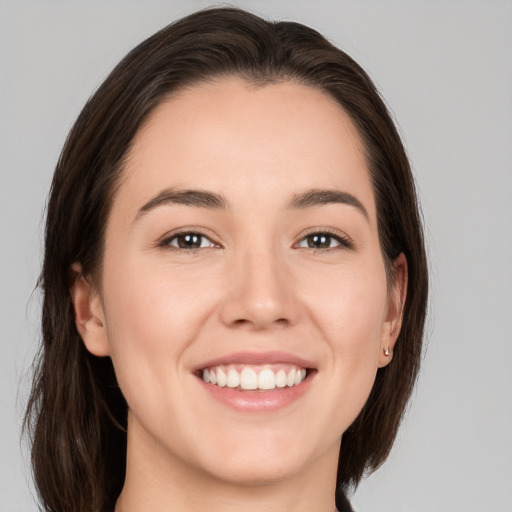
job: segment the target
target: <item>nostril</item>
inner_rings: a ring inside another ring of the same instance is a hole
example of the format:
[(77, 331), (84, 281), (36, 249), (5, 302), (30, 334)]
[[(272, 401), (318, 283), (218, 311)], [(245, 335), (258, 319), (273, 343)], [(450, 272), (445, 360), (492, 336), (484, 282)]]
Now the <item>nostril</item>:
[(296, 319), (298, 309), (295, 301), (289, 300), (277, 300), (277, 298), (261, 297), (261, 293), (257, 295), (242, 290), (238, 293), (230, 293), (219, 306), (219, 313), (221, 321), (228, 326), (242, 328), (250, 327), (252, 329), (259, 330), (272, 327), (278, 327), (282, 328), (294, 323)]
[[(238, 319), (236, 319), (233, 323), (233, 325), (240, 326), (257, 324), (257, 322), (242, 318)], [(288, 319), (286, 318), (279, 318), (275, 320), (268, 323), (268, 325), (274, 324), (275, 325), (282, 326), (286, 326), (290, 323)]]

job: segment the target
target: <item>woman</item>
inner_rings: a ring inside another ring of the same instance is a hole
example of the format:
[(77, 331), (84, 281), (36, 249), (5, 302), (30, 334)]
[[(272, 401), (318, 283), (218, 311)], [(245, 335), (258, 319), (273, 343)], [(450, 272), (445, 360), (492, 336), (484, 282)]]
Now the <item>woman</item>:
[(44, 268), (43, 345), (26, 418), (33, 437), (32, 454), (35, 480), (46, 511), (228, 510), (351, 510), (344, 493), (386, 460), (418, 372), (427, 297), (427, 268), (414, 185), (404, 149), (388, 112), (368, 76), (353, 60), (311, 29), (292, 22), (271, 23), (238, 9), (213, 9), (196, 13), (159, 31), (128, 54), (88, 102), (71, 131), (55, 172), (48, 206)]

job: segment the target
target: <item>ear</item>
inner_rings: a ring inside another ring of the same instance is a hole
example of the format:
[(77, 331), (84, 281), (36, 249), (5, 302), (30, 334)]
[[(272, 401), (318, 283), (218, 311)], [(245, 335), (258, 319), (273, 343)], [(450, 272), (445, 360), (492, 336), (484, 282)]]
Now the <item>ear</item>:
[(78, 263), (74, 263), (71, 267), (71, 273), (74, 278), (70, 289), (71, 297), (74, 308), (76, 327), (88, 351), (94, 355), (102, 357), (110, 355), (108, 339), (106, 331), (106, 323), (100, 296), (88, 278), (82, 274), (82, 266)]
[(379, 367), (384, 367), (391, 361), (393, 353), (393, 349), (401, 329), (403, 310), (406, 298), (408, 278), (408, 270), (406, 256), (402, 253), (393, 261), (394, 273), (394, 278), (389, 291), (386, 315), (383, 325), (381, 341), (381, 348), (379, 358)]

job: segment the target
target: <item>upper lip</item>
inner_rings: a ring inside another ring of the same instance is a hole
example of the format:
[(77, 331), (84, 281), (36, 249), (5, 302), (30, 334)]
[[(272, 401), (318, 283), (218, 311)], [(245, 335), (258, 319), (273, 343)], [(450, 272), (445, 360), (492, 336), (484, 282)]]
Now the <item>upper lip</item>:
[(193, 368), (193, 372), (216, 366), (234, 364), (258, 365), (271, 364), (278, 364), (282, 363), (291, 364), (307, 369), (314, 369), (314, 365), (312, 361), (303, 358), (283, 351), (269, 351), (267, 352), (237, 352), (218, 357), (207, 361)]

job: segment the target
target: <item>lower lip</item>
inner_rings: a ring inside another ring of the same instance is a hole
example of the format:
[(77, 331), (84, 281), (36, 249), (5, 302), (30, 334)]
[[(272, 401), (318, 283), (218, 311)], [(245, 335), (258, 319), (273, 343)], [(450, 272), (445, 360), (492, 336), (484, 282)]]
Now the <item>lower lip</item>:
[(308, 374), (307, 378), (297, 385), (292, 387), (278, 388), (266, 391), (239, 391), (232, 388), (222, 387), (204, 382), (201, 378), (198, 378), (198, 382), (213, 398), (234, 409), (245, 412), (272, 412), (286, 407), (300, 399), (309, 389), (313, 378), (313, 374)]

